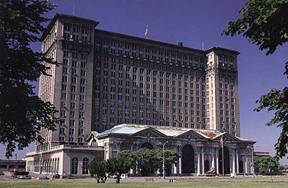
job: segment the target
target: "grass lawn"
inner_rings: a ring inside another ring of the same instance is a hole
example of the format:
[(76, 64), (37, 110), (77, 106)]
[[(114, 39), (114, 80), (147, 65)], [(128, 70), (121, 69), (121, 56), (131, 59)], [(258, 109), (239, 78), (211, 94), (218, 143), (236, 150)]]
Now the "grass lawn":
[(61, 180), (48, 181), (30, 180), (22, 180), (0, 181), (0, 188), (83, 188), (112, 188), (116, 187), (121, 188), (167, 188), (176, 188), (226, 188), (284, 188), (288, 187), (288, 177), (273, 177), (271, 180), (271, 177), (242, 177), (233, 179), (227, 178), (223, 179), (215, 178), (204, 178), (206, 179), (199, 178), (195, 178), (187, 180), (183, 180), (176, 182), (171, 183), (167, 182), (157, 182), (133, 181), (125, 180), (119, 184), (114, 183), (114, 181), (109, 181), (105, 183), (97, 183), (93, 179)]

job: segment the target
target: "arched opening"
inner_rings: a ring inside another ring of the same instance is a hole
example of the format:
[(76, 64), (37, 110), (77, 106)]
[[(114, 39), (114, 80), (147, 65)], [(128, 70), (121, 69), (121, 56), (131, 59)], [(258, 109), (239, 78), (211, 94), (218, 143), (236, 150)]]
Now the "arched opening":
[(72, 158), (71, 165), (71, 174), (77, 174), (78, 170), (78, 158)]
[(188, 145), (185, 145), (182, 149), (182, 173), (193, 173), (195, 172), (194, 163), (194, 151), (192, 146), (187, 144)]
[(204, 172), (207, 173), (205, 172), (209, 171), (209, 160), (205, 160), (204, 163)]
[[(224, 146), (223, 151), (224, 149), (224, 174), (230, 174), (230, 164), (229, 151), (227, 146)], [(219, 159), (219, 173), (222, 174), (223, 174), (222, 167), (223, 166), (222, 163), (223, 162), (222, 157), (222, 148), (220, 148), (218, 157)]]
[(146, 142), (142, 144), (140, 148), (142, 148), (153, 149), (153, 145), (151, 144), (152, 143)]
[(243, 161), (241, 159), (239, 162), (239, 173), (244, 173)]
[(82, 174), (88, 174), (88, 167), (89, 159), (88, 158), (84, 158), (83, 161)]

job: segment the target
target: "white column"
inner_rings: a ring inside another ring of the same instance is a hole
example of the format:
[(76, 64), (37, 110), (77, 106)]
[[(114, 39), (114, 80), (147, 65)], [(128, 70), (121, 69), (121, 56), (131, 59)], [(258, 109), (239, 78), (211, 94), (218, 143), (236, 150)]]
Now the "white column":
[(203, 171), (205, 171), (204, 166), (204, 148), (203, 146), (201, 150), (202, 160), (202, 174), (206, 173)]
[(172, 166), (173, 172), (172, 170), (173, 174), (177, 174), (177, 168), (175, 163), (173, 163)]
[(255, 173), (254, 169), (255, 171), (254, 166), (254, 155), (253, 157), (254, 153), (254, 148), (252, 144), (252, 148), (250, 149), (252, 149), (251, 154), (251, 165), (250, 163), (251, 168), (251, 172), (254, 176), (255, 174)]
[(248, 173), (248, 163), (247, 158), (248, 157), (244, 156), (244, 172), (245, 174)]
[(234, 176), (236, 172), (235, 167), (235, 149), (232, 149), (232, 155), (233, 153), (232, 162), (233, 162), (232, 167), (232, 172)]
[(248, 160), (247, 164), (248, 162), (248, 172), (250, 175), (252, 171), (251, 158), (249, 156)]
[(238, 175), (239, 171), (239, 157), (238, 150), (236, 150), (236, 172)]
[(180, 156), (179, 161), (179, 174), (182, 174), (182, 158)]
[(219, 157), (218, 153), (219, 153), (218, 149), (216, 149), (216, 173), (219, 174)]
[(82, 171), (83, 161), (79, 156), (78, 161), (78, 170), (77, 174), (80, 175), (82, 174)]
[(215, 169), (215, 148), (212, 148), (212, 156), (211, 167)]
[(200, 164), (200, 151), (198, 151), (197, 156), (197, 176), (198, 176), (201, 174), (200, 167), (201, 169)]

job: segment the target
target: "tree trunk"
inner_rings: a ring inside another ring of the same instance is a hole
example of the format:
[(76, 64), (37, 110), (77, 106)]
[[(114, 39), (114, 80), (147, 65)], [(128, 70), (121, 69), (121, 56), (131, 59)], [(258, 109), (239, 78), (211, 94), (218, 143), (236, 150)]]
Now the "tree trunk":
[(121, 175), (119, 173), (117, 176), (116, 183), (120, 183)]

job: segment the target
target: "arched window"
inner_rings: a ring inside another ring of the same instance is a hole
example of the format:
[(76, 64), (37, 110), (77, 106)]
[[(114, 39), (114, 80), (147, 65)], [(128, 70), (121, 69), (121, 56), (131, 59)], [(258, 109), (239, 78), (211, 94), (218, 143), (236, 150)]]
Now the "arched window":
[(78, 158), (72, 158), (71, 167), (71, 174), (77, 174), (78, 164)]
[(82, 174), (88, 174), (88, 167), (89, 159), (88, 158), (84, 158), (83, 161)]

